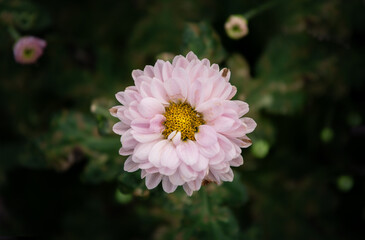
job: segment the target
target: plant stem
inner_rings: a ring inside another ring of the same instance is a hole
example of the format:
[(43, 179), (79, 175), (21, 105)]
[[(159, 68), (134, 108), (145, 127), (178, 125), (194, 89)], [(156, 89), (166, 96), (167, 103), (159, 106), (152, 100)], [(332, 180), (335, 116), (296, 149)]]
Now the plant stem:
[(8, 29), (8, 31), (12, 38), (16, 41), (20, 38), (20, 34), (18, 32), (13, 26), (9, 26)]
[(209, 204), (208, 195), (206, 188), (204, 188), (202, 189), (203, 197), (203, 201), (204, 209), (203, 207), (204, 212), (203, 213), (203, 217), (210, 219), (209, 218), (210, 212), (210, 208)]
[(272, 7), (273, 7), (281, 2), (281, 0), (277, 1), (271, 1), (251, 10), (244, 14), (243, 15), (247, 20), (262, 12), (271, 8)]

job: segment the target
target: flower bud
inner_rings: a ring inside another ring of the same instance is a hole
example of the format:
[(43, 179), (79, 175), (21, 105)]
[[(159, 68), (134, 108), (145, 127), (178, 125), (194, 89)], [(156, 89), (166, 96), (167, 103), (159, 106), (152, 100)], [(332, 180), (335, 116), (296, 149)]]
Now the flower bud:
[(15, 44), (13, 49), (15, 61), (21, 64), (32, 64), (36, 62), (42, 55), (43, 51), (47, 44), (45, 40), (35, 37), (31, 36), (27, 36), (25, 37), (21, 37)]
[(228, 19), (225, 24), (225, 29), (228, 36), (233, 39), (239, 39), (247, 35), (249, 31), (247, 24), (247, 19), (245, 18), (241, 15), (231, 15)]

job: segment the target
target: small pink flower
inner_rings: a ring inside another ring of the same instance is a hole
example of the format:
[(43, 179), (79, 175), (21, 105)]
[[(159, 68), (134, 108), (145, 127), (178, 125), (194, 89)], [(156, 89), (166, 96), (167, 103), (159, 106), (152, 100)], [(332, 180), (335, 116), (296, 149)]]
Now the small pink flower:
[(236, 40), (241, 38), (247, 35), (249, 31), (246, 18), (245, 18), (241, 15), (231, 15), (228, 19), (225, 24), (225, 28), (227, 35), (231, 38)]
[(233, 181), (232, 167), (243, 165), (243, 159), (241, 155), (241, 148), (246, 148), (251, 145), (251, 141), (246, 135), (254, 130), (256, 126), (255, 120), (243, 116), (249, 111), (248, 103), (237, 100), (231, 100), (236, 93), (236, 88), (229, 83), (230, 71), (225, 68), (220, 70), (217, 64), (211, 65), (208, 59), (199, 60), (195, 54), (191, 52), (185, 57), (177, 56), (173, 59), (172, 63), (158, 60), (154, 66), (146, 66), (143, 71), (135, 69), (132, 74), (135, 84), (116, 94), (116, 98), (123, 105), (112, 107), (110, 111), (113, 116), (119, 118), (120, 122), (114, 124), (113, 131), (121, 136), (122, 146), (119, 153), (128, 157), (124, 165), (124, 170), (130, 172), (141, 169), (141, 177), (146, 179), (146, 185), (148, 189), (153, 189), (161, 182), (165, 192), (170, 193), (175, 191), (178, 186), (182, 186), (188, 196), (200, 189), (202, 182), (211, 181), (219, 184), (223, 181)]
[(35, 37), (31, 36), (27, 36), (25, 37), (21, 37), (15, 44), (13, 50), (15, 59), (18, 63), (23, 64), (31, 64), (36, 62), (43, 53), (43, 51), (46, 46), (47, 45), (45, 40)]

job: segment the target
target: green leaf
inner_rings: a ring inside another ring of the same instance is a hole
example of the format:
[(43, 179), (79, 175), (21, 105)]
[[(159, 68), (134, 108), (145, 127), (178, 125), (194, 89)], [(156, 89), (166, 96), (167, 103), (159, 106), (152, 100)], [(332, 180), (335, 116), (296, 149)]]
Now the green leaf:
[(206, 22), (201, 22), (197, 24), (193, 23), (186, 24), (183, 35), (183, 39), (182, 52), (186, 55), (189, 51), (193, 51), (199, 58), (207, 58), (213, 63), (221, 63), (226, 56), (226, 52), (223, 47), (220, 39), (218, 35), (210, 25)]
[(5, 14), (9, 16), (7, 24), (12, 25), (21, 30), (28, 31), (30, 30), (35, 31), (41, 30), (47, 27), (51, 24), (51, 19), (49, 13), (39, 5), (36, 4), (30, 1), (18, 1), (7, 0), (0, 2), (1, 13)]

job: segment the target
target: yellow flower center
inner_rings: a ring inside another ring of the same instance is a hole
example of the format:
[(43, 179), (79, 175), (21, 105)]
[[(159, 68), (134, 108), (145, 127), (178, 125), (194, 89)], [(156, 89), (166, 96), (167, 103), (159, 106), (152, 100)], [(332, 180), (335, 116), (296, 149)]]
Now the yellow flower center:
[(166, 119), (164, 123), (165, 129), (162, 133), (166, 138), (174, 131), (181, 132), (181, 138), (183, 141), (189, 139), (195, 141), (194, 133), (198, 131), (199, 126), (205, 123), (202, 114), (193, 109), (189, 103), (185, 102), (177, 102), (179, 103), (170, 102), (169, 106), (165, 108), (165, 113), (164, 115)]
[(30, 48), (25, 48), (23, 52), (23, 56), (26, 58), (32, 58), (34, 54), (35, 50), (34, 52), (34, 49)]

